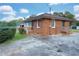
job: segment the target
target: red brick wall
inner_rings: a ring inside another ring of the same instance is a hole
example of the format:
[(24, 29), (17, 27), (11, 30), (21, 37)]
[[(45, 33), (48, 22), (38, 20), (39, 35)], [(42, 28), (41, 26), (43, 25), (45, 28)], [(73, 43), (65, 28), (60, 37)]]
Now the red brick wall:
[(50, 22), (49, 19), (44, 19), (39, 21), (37, 21), (41, 24), (39, 29), (38, 27), (37, 29), (36, 25), (36, 21), (33, 22), (33, 27), (34, 25), (33, 32), (34, 34), (38, 34), (45, 35), (49, 35), (49, 26)]
[(62, 25), (62, 21), (56, 21), (56, 34), (60, 34)]
[(48, 19), (44, 19), (42, 22), (42, 33), (40, 34), (45, 35), (49, 35), (49, 30), (50, 20)]
[[(62, 21), (56, 21), (56, 26), (57, 27), (53, 28), (50, 27), (51, 21), (50, 19), (42, 19), (44, 20), (40, 20), (39, 23), (41, 24), (39, 29), (38, 27), (37, 29), (36, 25), (36, 21), (33, 21), (32, 25), (33, 23), (33, 27), (30, 29), (32, 30), (31, 33), (34, 34), (46, 35), (59, 34), (61, 33)], [(65, 22), (65, 27), (68, 27), (69, 26), (69, 22)]]

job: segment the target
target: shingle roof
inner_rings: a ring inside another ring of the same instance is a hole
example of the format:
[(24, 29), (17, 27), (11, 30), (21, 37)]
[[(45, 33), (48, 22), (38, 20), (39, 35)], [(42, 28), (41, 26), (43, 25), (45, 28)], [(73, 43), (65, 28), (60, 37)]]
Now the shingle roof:
[(26, 19), (24, 22), (26, 22), (34, 20), (40, 20), (44, 18), (52, 19), (59, 20), (72, 21), (74, 20), (63, 17), (51, 14), (45, 13), (37, 16), (32, 16)]

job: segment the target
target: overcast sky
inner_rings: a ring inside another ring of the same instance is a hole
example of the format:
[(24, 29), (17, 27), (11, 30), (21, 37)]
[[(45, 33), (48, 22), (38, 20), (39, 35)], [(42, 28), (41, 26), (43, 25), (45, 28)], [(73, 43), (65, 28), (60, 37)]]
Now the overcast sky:
[(76, 18), (79, 19), (79, 4), (77, 3), (13, 3), (15, 4), (11, 3), (0, 3), (0, 20), (8, 21), (12, 20), (16, 18), (19, 18), (26, 17), (26, 18), (30, 16), (31, 15), (36, 14), (34, 15), (39, 15), (40, 14), (49, 12), (49, 8), (50, 6), (52, 10), (52, 14), (54, 12), (61, 12), (68, 11), (75, 15)]

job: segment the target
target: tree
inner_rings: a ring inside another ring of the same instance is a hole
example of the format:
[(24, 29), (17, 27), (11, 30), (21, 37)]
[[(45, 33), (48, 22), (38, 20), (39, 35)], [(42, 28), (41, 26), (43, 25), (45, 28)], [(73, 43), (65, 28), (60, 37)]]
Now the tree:
[(74, 15), (71, 13), (67, 11), (64, 13), (64, 14), (66, 18), (73, 19), (75, 19), (75, 15)]
[(74, 15), (68, 11), (64, 12), (66, 13), (60, 12), (54, 12), (54, 15), (62, 16), (63, 17), (71, 19), (75, 19), (75, 15)]
[(61, 12), (54, 12), (54, 15), (60, 16), (64, 17), (64, 14)]
[(77, 21), (76, 24), (76, 26), (79, 26), (79, 21)]

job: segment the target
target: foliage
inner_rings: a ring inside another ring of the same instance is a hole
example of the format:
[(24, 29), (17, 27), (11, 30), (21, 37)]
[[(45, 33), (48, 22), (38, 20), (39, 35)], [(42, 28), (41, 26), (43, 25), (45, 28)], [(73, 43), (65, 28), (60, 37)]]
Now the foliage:
[(5, 42), (3, 43), (6, 44), (6, 45), (14, 42), (18, 40), (21, 40), (22, 38), (22, 40), (28, 36), (21, 34), (18, 32), (16, 32), (15, 36), (12, 40), (8, 40)]
[[(16, 23), (10, 22), (0, 22), (0, 43), (1, 43), (7, 40), (11, 39), (15, 36), (16, 30), (16, 28), (14, 28), (15, 24)], [(11, 27), (12, 25), (12, 29)]]
[(79, 26), (79, 21), (77, 21), (76, 24), (76, 26)]
[(54, 15), (63, 16), (64, 18), (65, 15), (61, 12), (54, 12)]
[(74, 19), (74, 15), (67, 11), (64, 13), (64, 14), (66, 18), (73, 19)]
[(19, 33), (22, 34), (26, 34), (26, 33), (25, 29), (20, 27), (19, 29)]
[(10, 26), (15, 27), (17, 23), (17, 21), (15, 20), (8, 22), (8, 24), (6, 25)]
[(71, 19), (74, 19), (74, 15), (68, 11), (64, 12), (66, 13), (60, 12), (54, 12), (54, 15), (56, 15), (64, 17)]

